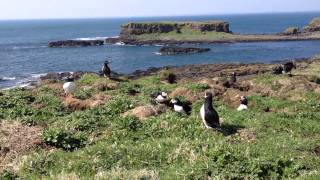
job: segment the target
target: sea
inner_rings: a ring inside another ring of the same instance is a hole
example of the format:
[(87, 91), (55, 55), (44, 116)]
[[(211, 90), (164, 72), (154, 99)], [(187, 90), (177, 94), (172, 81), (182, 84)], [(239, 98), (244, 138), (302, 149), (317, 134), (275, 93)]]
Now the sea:
[(114, 37), (119, 35), (121, 24), (137, 21), (149, 22), (154, 21), (191, 21), (224, 20), (230, 22), (230, 27), (234, 34), (269, 34), (281, 32), (288, 27), (293, 26), (302, 27), (307, 24), (315, 17), (320, 17), (320, 12), (304, 13), (250, 14), (230, 15), (191, 16), (177, 17), (120, 18), (78, 19), (69, 19), (59, 20), (55, 19), (45, 20), (6, 20), (0, 21), (0, 89), (29, 86), (31, 82), (38, 81), (39, 77), (49, 72), (63, 72), (86, 71), (98, 72), (101, 68), (103, 62), (107, 59), (111, 59), (110, 68), (116, 72), (126, 74), (131, 73), (137, 70), (144, 70), (151, 67), (174, 66), (180, 66), (194, 64), (223, 63), (250, 63), (254, 62), (269, 63), (285, 60), (313, 57), (320, 52), (320, 41), (263, 42), (253, 43), (232, 43), (192, 45), (211, 48), (211, 52), (189, 55), (161, 56), (156, 53), (161, 47), (156, 45), (152, 46), (132, 46), (113, 44), (95, 47), (48, 48), (48, 43), (52, 41), (72, 39), (84, 40), (95, 39), (104, 39), (108, 37)]

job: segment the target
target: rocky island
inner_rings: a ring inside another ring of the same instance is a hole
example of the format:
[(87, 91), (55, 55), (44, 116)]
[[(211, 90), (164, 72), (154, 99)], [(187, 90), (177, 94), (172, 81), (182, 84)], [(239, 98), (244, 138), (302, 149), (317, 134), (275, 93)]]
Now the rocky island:
[(186, 54), (201, 53), (210, 51), (210, 49), (208, 48), (200, 48), (184, 47), (164, 47), (160, 49), (159, 54), (162, 55), (173, 55), (182, 54)]
[(53, 48), (56, 47), (78, 47), (95, 46), (99, 46), (104, 45), (104, 41), (102, 40), (63, 40), (65, 41), (60, 41), (50, 42), (48, 46)]
[(172, 44), (195, 43), (221, 43), (244, 42), (254, 42), (277, 41), (289, 41), (312, 40), (320, 40), (320, 18), (314, 18), (304, 29), (302, 33), (298, 27), (289, 28), (282, 33), (274, 34), (233, 34), (229, 27), (230, 27), (230, 23), (223, 21), (190, 22), (158, 22), (128, 23), (121, 26), (121, 32), (119, 38), (110, 38), (105, 41), (108, 43), (115, 43), (120, 42), (132, 45), (155, 44)]

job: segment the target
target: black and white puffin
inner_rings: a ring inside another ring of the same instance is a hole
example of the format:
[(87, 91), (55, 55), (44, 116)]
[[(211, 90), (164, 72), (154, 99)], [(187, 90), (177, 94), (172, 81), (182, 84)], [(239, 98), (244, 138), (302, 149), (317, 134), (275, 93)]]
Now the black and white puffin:
[(283, 64), (282, 65), (283, 69), (282, 73), (285, 74), (286, 73), (290, 73), (290, 75), (293, 68), (296, 69), (296, 65), (295, 65), (294, 61), (289, 61), (291, 62), (287, 62)]
[(232, 72), (231, 82), (234, 83), (236, 83), (237, 79), (237, 75), (236, 72)]
[(237, 111), (243, 111), (248, 109), (248, 101), (246, 97), (245, 96), (241, 96), (240, 99), (240, 104), (238, 108), (237, 107)]
[(102, 67), (102, 72), (104, 76), (105, 77), (110, 78), (111, 76), (111, 71), (108, 65), (109, 63), (109, 61), (105, 61), (103, 66)]
[(212, 93), (206, 92), (205, 95), (205, 101), (203, 105), (200, 110), (200, 114), (204, 124), (206, 128), (211, 129), (217, 128), (220, 127), (219, 116), (215, 109), (214, 109), (212, 104), (213, 98)]
[(191, 111), (191, 109), (190, 104), (192, 103), (186, 102), (181, 102), (179, 99), (175, 98), (176, 99), (172, 99), (170, 102), (174, 105), (173, 107), (175, 112), (177, 112), (181, 114), (185, 114), (190, 115)]
[(157, 93), (156, 97), (155, 98), (156, 103), (159, 103), (160, 104), (168, 102), (168, 94), (165, 92), (163, 92), (159, 93), (161, 92)]

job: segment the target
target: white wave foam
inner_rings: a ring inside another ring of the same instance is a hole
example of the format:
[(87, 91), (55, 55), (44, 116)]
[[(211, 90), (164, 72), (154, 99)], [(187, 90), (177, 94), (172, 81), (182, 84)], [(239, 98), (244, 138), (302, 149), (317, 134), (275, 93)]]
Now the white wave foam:
[(159, 47), (163, 47), (165, 45), (158, 44), (154, 44), (154, 46)]
[(16, 50), (31, 49), (41, 48), (45, 48), (48, 46), (16, 46), (12, 47), (12, 50)]
[(41, 77), (42, 76), (44, 76), (48, 74), (46, 73), (41, 73), (39, 74), (31, 74), (31, 77), (37, 79)]
[(75, 40), (83, 41), (96, 40), (104, 40), (110, 37), (87, 37), (85, 38), (76, 38)]
[(123, 42), (121, 41), (114, 44), (115, 45), (120, 46), (124, 46), (127, 45)]
[(156, 55), (161, 55), (163, 54), (159, 52), (155, 52)]
[(0, 80), (7, 81), (11, 81), (16, 79), (16, 77), (0, 77)]

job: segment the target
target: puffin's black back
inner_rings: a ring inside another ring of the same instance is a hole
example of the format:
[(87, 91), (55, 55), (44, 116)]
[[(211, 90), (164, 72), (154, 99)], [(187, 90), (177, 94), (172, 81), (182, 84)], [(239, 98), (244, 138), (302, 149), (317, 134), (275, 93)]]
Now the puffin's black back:
[(235, 83), (237, 80), (237, 75), (234, 71), (232, 74), (231, 81), (233, 83)]
[(210, 94), (209, 96), (205, 98), (205, 102), (204, 106), (205, 110), (205, 119), (207, 123), (210, 127), (215, 128), (220, 126), (219, 117), (219, 116), (215, 109), (213, 108), (212, 103), (212, 95)]
[(248, 101), (247, 98), (243, 98), (245, 99), (240, 100), (241, 104), (246, 105), (248, 105)]
[(176, 105), (181, 106), (182, 106), (184, 110), (187, 114), (188, 115), (192, 114), (191, 113), (192, 108), (191, 107), (192, 103), (188, 101), (184, 102), (180, 101), (177, 97), (176, 100), (177, 101)]
[(110, 76), (111, 72), (111, 71), (107, 63), (104, 63), (102, 70), (103, 74), (107, 76)]
[(297, 67), (295, 65), (293, 62), (288, 62), (284, 64), (283, 63), (284, 71), (287, 72), (291, 72), (292, 69)]

